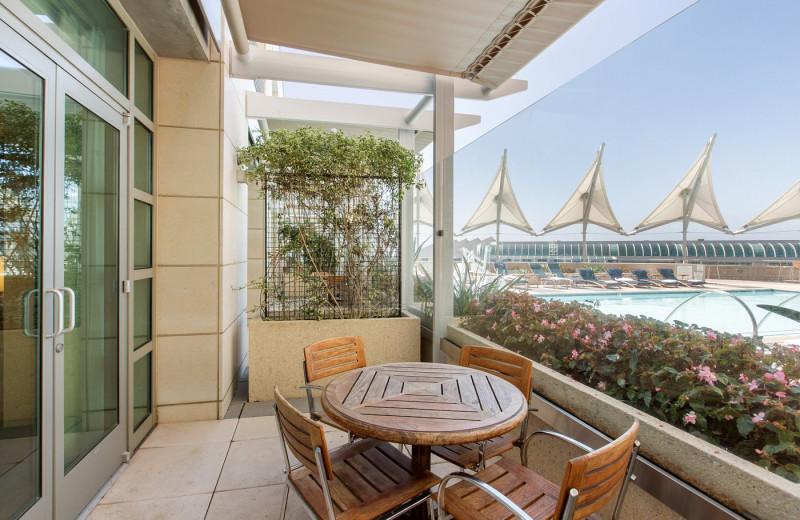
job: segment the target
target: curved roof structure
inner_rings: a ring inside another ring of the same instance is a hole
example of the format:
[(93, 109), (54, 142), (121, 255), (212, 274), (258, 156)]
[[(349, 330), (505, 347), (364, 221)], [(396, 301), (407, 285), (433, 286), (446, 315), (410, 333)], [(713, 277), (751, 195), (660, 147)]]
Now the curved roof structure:
[(800, 218), (800, 182), (798, 182), (772, 204), (740, 229), (735, 232), (736, 234), (760, 228), (789, 220)]

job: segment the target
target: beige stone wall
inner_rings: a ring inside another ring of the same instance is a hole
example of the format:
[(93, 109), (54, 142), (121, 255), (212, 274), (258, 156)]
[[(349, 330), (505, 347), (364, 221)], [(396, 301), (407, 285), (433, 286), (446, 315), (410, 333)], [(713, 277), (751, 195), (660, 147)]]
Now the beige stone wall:
[(233, 396), (240, 371), (246, 361), (247, 328), (244, 310), (247, 261), (247, 186), (237, 183), (236, 147), (248, 144), (243, 91), (248, 82), (231, 79), (223, 52), (206, 62), (159, 58), (157, 91), (159, 107), (157, 132), (156, 266), (155, 353), (155, 401), (159, 422), (217, 419), (223, 416)]
[[(249, 401), (265, 401), (274, 399), (273, 388), (276, 384), (286, 398), (305, 398), (305, 391), (297, 388), (304, 384), (302, 367), (304, 347), (311, 343), (331, 337), (344, 336), (360, 336), (364, 338), (366, 360), (369, 366), (392, 362), (411, 362), (420, 360), (420, 327), (419, 318), (407, 315), (397, 318), (350, 319), (339, 320), (265, 321), (254, 319), (248, 320), (250, 361), (249, 374)], [(324, 386), (332, 378), (325, 378), (314, 384)]]

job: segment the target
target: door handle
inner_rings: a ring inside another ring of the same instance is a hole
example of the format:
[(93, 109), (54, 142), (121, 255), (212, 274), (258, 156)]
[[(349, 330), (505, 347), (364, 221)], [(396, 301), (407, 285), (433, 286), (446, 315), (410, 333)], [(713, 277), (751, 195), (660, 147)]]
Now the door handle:
[(45, 334), (45, 338), (49, 339), (54, 338), (61, 334), (64, 328), (64, 299), (63, 294), (60, 290), (48, 288), (49, 289), (45, 289), (45, 294), (50, 293), (54, 294), (56, 298), (56, 304), (55, 308), (57, 328), (52, 334)]
[(76, 322), (76, 297), (75, 293), (71, 288), (67, 287), (60, 287), (60, 292), (69, 294), (69, 323), (66, 329), (62, 330), (60, 334), (64, 334), (74, 330)]
[(24, 293), (22, 304), (23, 304), (22, 318), (23, 322), (23, 331), (26, 336), (33, 338), (38, 337), (38, 330), (30, 331), (30, 322), (31, 302), (33, 297), (39, 294), (39, 289), (30, 289)]

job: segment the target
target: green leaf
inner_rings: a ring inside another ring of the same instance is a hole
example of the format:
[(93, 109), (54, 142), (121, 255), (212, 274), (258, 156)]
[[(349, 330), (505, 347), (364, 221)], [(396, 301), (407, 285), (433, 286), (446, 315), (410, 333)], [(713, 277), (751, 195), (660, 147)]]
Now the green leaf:
[(792, 442), (786, 443), (782, 442), (777, 444), (771, 445), (766, 445), (764, 448), (765, 453), (772, 455), (786, 451), (791, 450), (794, 446)]
[(755, 425), (752, 420), (749, 416), (744, 416), (739, 418), (736, 422), (737, 428), (739, 432), (743, 437), (747, 437), (752, 430), (754, 429)]
[(652, 393), (649, 391), (647, 391), (642, 393), (642, 399), (645, 404), (649, 409), (652, 398)]
[(626, 381), (624, 378), (621, 378), (617, 379), (617, 384), (621, 387), (625, 387), (626, 383)]
[(789, 463), (790, 464), (786, 464), (785, 468), (792, 473), (799, 479), (800, 479), (800, 466), (795, 464)]
[(607, 359), (613, 363), (617, 361), (617, 355), (615, 354), (608, 354), (607, 356), (606, 354), (606, 359)]

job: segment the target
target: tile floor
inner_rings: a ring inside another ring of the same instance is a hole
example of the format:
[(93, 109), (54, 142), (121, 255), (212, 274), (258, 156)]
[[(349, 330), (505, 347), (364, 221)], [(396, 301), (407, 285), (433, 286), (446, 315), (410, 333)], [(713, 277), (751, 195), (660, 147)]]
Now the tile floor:
[[(270, 403), (247, 403), (234, 401), (225, 420), (215, 421), (163, 424), (158, 425), (134, 455), (128, 465), (88, 515), (89, 520), (131, 519), (142, 520), (218, 520), (279, 519), (283, 488), (283, 460), (275, 422)], [(291, 492), (286, 520), (305, 520), (309, 518), (295, 496)], [(347, 441), (346, 434), (331, 428), (325, 430), (329, 446), (339, 446)], [(434, 459), (433, 472), (442, 475), (456, 470), (455, 466)]]

